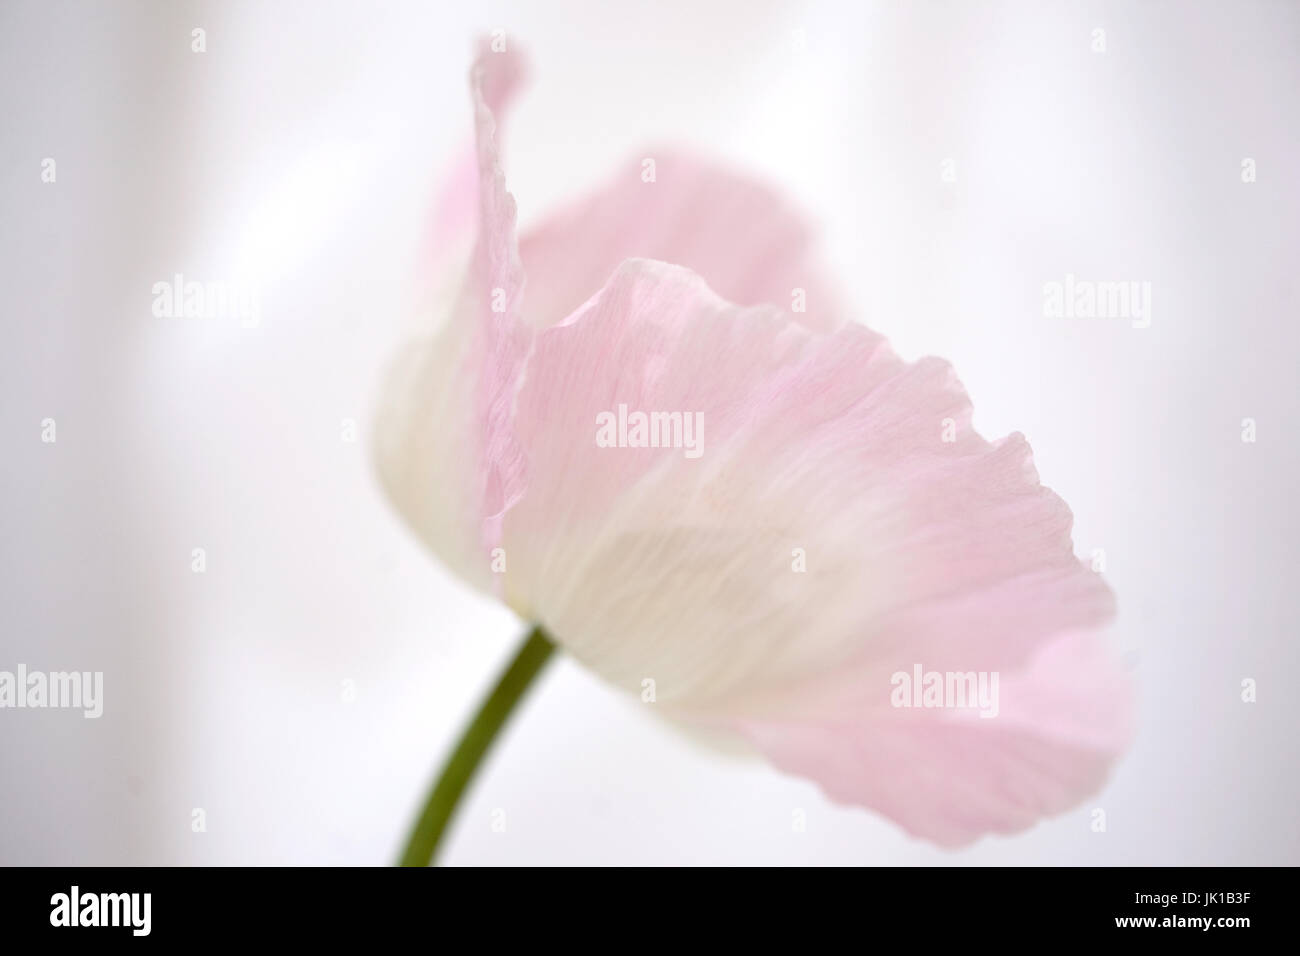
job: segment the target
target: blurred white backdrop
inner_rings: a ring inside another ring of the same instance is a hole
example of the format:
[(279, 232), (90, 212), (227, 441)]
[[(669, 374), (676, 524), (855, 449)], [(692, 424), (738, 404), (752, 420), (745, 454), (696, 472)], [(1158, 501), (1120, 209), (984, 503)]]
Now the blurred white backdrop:
[[(367, 457), (369, 420), (383, 363), (423, 318), (411, 305), (433, 197), (470, 131), (466, 78), (474, 37), (499, 26), (531, 56), (532, 81), (511, 115), (506, 168), (525, 226), (648, 144), (680, 141), (762, 173), (812, 211), (859, 319), (887, 334), (902, 354), (950, 357), (972, 394), (983, 434), (1026, 433), (1043, 479), (1073, 505), (1079, 554), (1101, 549), (1121, 607), (1113, 635), (1139, 685), (1140, 735), (1107, 789), (1090, 803), (1021, 835), (951, 854), (911, 840), (879, 817), (829, 804), (811, 784), (701, 750), (564, 659), (541, 679), (464, 802), (443, 859), (452, 864), (547, 863), (1300, 863), (1296, 573), (1300, 566), (1296, 281), (1300, 234), (1300, 6), (1286, 2), (877, 3), (671, 2), (6, 2), (0, 9), (0, 286), (3, 290), (0, 666), (105, 671), (105, 716), (95, 721), (69, 711), (0, 711), (0, 863), (389, 863), (447, 747), (523, 632), (510, 614), (463, 589), (416, 545), (382, 500)], [(1043, 318), (1043, 284), (1066, 276), (1151, 282), (1152, 324)], [(151, 286), (174, 275), (260, 284), (260, 323), (155, 318)], [(1241, 702), (1242, 679), (1258, 680), (1258, 702)], [(207, 573), (191, 573), (192, 549), (206, 549)], [(57, 443), (41, 442), (42, 419), (57, 420)], [(340, 440), (344, 418), (359, 423), (356, 443)], [(1257, 442), (1241, 441), (1243, 418), (1257, 420)], [(1107, 832), (1092, 832), (1092, 809), (1106, 810)], [(193, 809), (206, 811), (207, 832), (191, 831)]]

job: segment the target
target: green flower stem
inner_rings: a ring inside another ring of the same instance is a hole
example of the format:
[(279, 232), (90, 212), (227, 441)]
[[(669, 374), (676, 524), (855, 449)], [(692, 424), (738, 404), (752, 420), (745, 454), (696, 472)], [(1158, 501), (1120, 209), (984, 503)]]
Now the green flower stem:
[(401, 866), (427, 866), (431, 864), (441, 838), (454, 813), (460, 798), (485, 754), (534, 679), (541, 671), (556, 646), (539, 624), (531, 632), (465, 731), (437, 781), (412, 832), (400, 861)]

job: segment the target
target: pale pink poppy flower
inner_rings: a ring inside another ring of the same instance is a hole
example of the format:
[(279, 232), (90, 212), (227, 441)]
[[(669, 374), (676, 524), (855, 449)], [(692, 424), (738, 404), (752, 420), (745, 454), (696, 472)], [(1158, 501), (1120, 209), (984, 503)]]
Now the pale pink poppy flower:
[[(1072, 552), (1070, 510), (1038, 480), (1022, 435), (987, 442), (971, 426), (971, 404), (949, 365), (937, 359), (902, 362), (881, 336), (845, 318), (809, 256), (810, 230), (771, 190), (678, 151), (646, 150), (655, 163), (652, 183), (640, 156), (591, 196), (517, 239), (515, 201), (507, 191), (496, 144), (501, 113), (522, 72), (516, 54), (483, 51), (473, 69), (478, 239), (470, 271), (435, 340), (405, 351), (388, 384), (378, 430), (379, 471), (392, 501), (424, 542), (462, 579), (502, 600), (604, 679), (637, 695), (652, 686), (656, 709), (681, 721), (740, 735), (779, 768), (814, 780), (836, 801), (873, 808), (915, 835), (952, 847), (986, 834), (1016, 832), (1097, 792), (1128, 737), (1128, 690), (1096, 632), (1113, 614), (1112, 593)], [(634, 412), (674, 414), (703, 428), (688, 440), (663, 418), (663, 447), (636, 447)], [(975, 707), (977, 680), (997, 696)]]

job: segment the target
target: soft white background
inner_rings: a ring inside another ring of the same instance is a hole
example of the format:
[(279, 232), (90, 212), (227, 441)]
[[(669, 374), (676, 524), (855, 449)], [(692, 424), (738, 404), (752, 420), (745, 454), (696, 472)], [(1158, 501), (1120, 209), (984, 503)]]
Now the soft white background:
[[(1103, 548), (1122, 610), (1113, 637), (1139, 684), (1140, 734), (1106, 791), (1074, 812), (1013, 839), (989, 839), (955, 855), (910, 840), (881, 818), (828, 804), (810, 784), (701, 751), (566, 660), (545, 675), (481, 775), (447, 843), (447, 863), (1300, 863), (1297, 806), (1298, 346), (1300, 5), (1285, 2), (1187, 3), (357, 2), (38, 2), (0, 6), (0, 395), (0, 668), (104, 670), (106, 714), (0, 710), (0, 863), (385, 863), (393, 858), (442, 754), (522, 631), (510, 614), (465, 591), (415, 545), (376, 490), (364, 438), (383, 362), (421, 318), (408, 307), (432, 194), (470, 129), (465, 80), (473, 37), (499, 25), (530, 52), (534, 75), (509, 127), (508, 174), (526, 224), (650, 142), (684, 141), (763, 173), (810, 209), (861, 319), (889, 335), (906, 356), (935, 352), (956, 362), (986, 435), (1025, 431), (1043, 477), (1074, 506), (1078, 551)], [(1042, 284), (1066, 275), (1153, 283), (1153, 326), (1043, 319)], [(179, 271), (198, 279), (256, 278), (263, 283), (262, 324), (153, 318), (151, 285)], [(340, 418), (363, 422), (358, 443), (340, 442)], [(1259, 680), (1258, 704), (1239, 701), (1242, 677)], [(42, 418), (58, 420), (58, 444), (40, 443)], [(193, 547), (207, 548), (208, 573), (190, 573)], [(207, 29), (207, 53), (190, 52), (191, 28)], [(1242, 418), (1258, 420), (1258, 443), (1241, 443)], [(57, 184), (40, 182), (42, 158), (57, 159)], [(1090, 831), (1092, 807), (1106, 809), (1108, 832)], [(190, 832), (193, 807), (207, 810), (207, 833)], [(1256, 159), (1258, 182), (1241, 183), (1242, 158)], [(491, 832), (493, 809), (506, 810), (507, 832)], [(1106, 30), (1106, 53), (1090, 50), (1095, 27)], [(955, 160), (956, 183), (940, 181), (943, 159)], [(807, 833), (792, 832), (793, 810), (807, 812)]]

